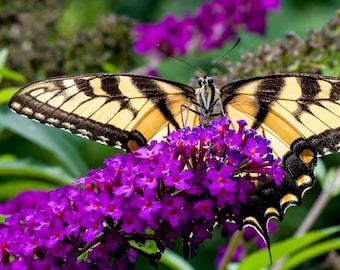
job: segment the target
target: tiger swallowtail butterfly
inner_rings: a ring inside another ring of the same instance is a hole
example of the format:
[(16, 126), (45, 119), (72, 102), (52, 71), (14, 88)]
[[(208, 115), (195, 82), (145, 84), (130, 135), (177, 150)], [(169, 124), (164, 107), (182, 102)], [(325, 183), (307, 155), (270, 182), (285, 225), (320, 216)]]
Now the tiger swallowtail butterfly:
[(256, 190), (245, 207), (243, 219), (238, 222), (240, 230), (245, 226), (253, 226), (269, 245), (267, 222), (274, 217), (281, 221), (288, 206), (300, 204), (305, 191), (312, 187), (315, 181), (314, 170), (316, 163), (316, 157), (338, 152), (340, 148), (340, 78), (309, 74), (279, 74), (242, 80), (217, 88), (210, 77), (199, 78), (199, 88), (195, 89), (180, 83), (153, 77), (124, 74), (90, 74), (86, 75), (56, 77), (32, 83), (18, 91), (10, 101), (10, 108), (16, 112), (45, 124), (54, 126), (102, 143), (114, 146), (118, 145), (128, 150), (133, 150), (140, 146), (146, 145), (151, 139), (161, 139), (171, 131), (186, 126), (206, 125), (212, 118), (220, 118), (224, 113), (233, 123), (242, 118), (260, 134), (271, 141), (274, 155), (282, 158), (282, 165), (285, 171), (283, 184), (279, 188), (271, 182), (258, 184)]

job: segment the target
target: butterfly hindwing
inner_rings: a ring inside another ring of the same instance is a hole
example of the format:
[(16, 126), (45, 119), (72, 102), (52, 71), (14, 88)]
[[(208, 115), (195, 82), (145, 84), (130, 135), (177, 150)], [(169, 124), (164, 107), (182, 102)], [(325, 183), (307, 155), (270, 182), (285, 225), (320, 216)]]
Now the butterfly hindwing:
[(251, 226), (257, 230), (269, 247), (269, 235), (267, 226), (268, 221), (274, 217), (281, 221), (287, 208), (298, 205), (301, 203), (304, 193), (314, 185), (315, 179), (314, 170), (317, 164), (316, 153), (309, 143), (303, 139), (298, 139), (292, 144), (291, 149), (283, 158), (284, 176), (284, 180), (280, 186), (276, 186), (270, 179), (266, 182), (258, 184), (256, 191), (249, 198), (249, 203), (245, 206), (243, 220), (239, 222), (241, 224), (240, 229), (245, 226)]

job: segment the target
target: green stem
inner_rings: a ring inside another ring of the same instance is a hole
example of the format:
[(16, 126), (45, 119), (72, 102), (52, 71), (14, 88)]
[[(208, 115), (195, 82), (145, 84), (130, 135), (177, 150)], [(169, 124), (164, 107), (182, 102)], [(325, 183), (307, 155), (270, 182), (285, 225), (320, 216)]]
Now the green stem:
[(226, 251), (223, 256), (222, 262), (221, 263), (218, 267), (217, 270), (223, 270), (227, 269), (227, 265), (232, 262), (232, 256), (243, 234), (243, 231), (236, 231), (231, 238), (230, 242)]

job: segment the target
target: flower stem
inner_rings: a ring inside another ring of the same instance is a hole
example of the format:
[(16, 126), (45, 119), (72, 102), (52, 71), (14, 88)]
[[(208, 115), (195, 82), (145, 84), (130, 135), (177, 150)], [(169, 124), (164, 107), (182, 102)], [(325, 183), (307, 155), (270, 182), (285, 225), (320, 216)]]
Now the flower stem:
[(227, 269), (227, 265), (232, 262), (232, 256), (243, 234), (243, 231), (236, 231), (231, 238), (230, 242), (227, 249), (223, 256), (222, 262), (221, 263), (218, 267), (217, 270), (223, 270)]

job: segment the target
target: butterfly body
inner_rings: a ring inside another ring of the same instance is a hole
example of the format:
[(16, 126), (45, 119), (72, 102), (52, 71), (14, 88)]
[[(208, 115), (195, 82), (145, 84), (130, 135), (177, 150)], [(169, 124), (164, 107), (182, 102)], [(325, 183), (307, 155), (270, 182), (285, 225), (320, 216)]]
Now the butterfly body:
[(85, 75), (55, 77), (30, 84), (18, 91), (10, 101), (10, 106), (12, 110), (43, 123), (67, 130), (78, 135), (113, 146), (117, 145), (128, 150), (133, 150), (148, 143), (152, 139), (160, 140), (171, 131), (187, 126), (208, 125), (210, 120), (226, 115), (236, 126), (236, 120), (243, 119), (260, 134), (271, 141), (274, 155), (282, 158), (282, 165), (285, 171), (283, 184), (279, 187), (270, 182), (259, 185), (244, 209), (243, 220), (236, 221), (240, 227), (249, 226), (255, 227), (268, 243), (267, 221), (274, 216), (281, 220), (288, 206), (300, 204), (305, 191), (312, 187), (315, 181), (314, 170), (316, 163), (316, 157), (340, 151), (340, 78), (308, 74), (281, 74), (252, 78), (231, 83), (220, 88), (216, 87), (210, 77), (201, 78), (197, 89), (180, 83), (153, 77), (124, 74), (90, 74)]
[(210, 121), (213, 119), (217, 119), (224, 115), (224, 113), (221, 102), (221, 96), (220, 89), (216, 87), (211, 77), (200, 77), (198, 81), (199, 88), (195, 89), (195, 94), (196, 100), (192, 102), (196, 103), (196, 112), (199, 116), (200, 120), (200, 124), (203, 126), (208, 126)]

